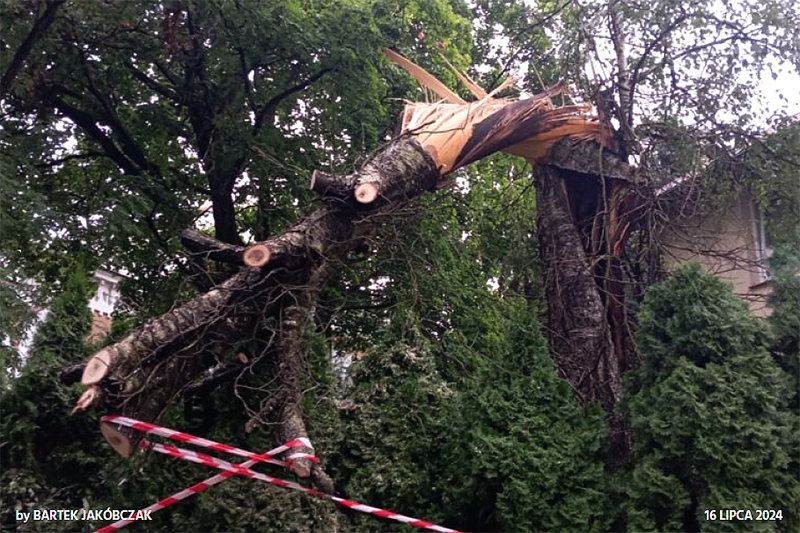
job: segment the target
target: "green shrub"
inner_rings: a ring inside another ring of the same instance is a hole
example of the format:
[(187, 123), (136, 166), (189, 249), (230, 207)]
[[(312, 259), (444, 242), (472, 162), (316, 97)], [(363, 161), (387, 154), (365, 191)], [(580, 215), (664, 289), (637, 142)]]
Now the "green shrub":
[(768, 354), (765, 323), (754, 317), (726, 283), (692, 263), (677, 269), (669, 280), (651, 287), (639, 312), (639, 328), (635, 337), (643, 363), (627, 380), (627, 409), (634, 433), (633, 466), (627, 478), (627, 517), (629, 530), (690, 531), (742, 530), (742, 522), (705, 521), (704, 509), (783, 509), (783, 520), (779, 523), (761, 523), (756, 525), (767, 530), (797, 531), (797, 504), (800, 493), (796, 472), (791, 470), (790, 451), (798, 446), (795, 420), (787, 406), (790, 390), (786, 376)]

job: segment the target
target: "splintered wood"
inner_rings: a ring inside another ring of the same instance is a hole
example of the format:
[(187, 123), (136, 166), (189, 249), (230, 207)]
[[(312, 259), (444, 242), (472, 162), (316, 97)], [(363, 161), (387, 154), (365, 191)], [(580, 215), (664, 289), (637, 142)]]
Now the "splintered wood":
[(401, 132), (412, 136), (437, 163), (440, 173), (444, 175), (497, 151), (501, 151), (523, 157), (534, 164), (543, 160), (558, 141), (568, 137), (577, 141), (593, 139), (606, 146), (610, 138), (610, 129), (604, 126), (598, 118), (590, 114), (592, 106), (585, 104), (555, 107), (552, 97), (566, 93), (565, 85), (560, 83), (533, 97), (521, 100), (494, 97), (514, 82), (509, 78), (489, 94), (472, 80), (447, 63), (468, 90), (479, 99), (471, 102), (466, 102), (425, 70), (393, 51), (386, 50), (387, 57), (410, 74), (423, 86), (441, 97), (442, 101), (435, 103), (409, 103), (403, 112)]

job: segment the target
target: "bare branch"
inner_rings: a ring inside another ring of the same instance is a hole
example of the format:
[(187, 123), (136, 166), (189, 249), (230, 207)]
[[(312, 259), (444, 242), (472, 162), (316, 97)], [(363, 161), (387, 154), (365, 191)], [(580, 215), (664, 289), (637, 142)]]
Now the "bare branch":
[(257, 112), (253, 128), (254, 133), (258, 133), (263, 126), (265, 119), (273, 113), (277, 108), (281, 101), (295, 93), (303, 91), (327, 73), (333, 71), (333, 67), (326, 67), (317, 72), (302, 82), (288, 88), (268, 100)]
[(134, 76), (137, 79), (152, 90), (176, 102), (180, 101), (180, 98), (175, 90), (154, 80), (139, 70), (129, 61), (125, 61), (124, 64), (131, 72)]
[(181, 241), (185, 248), (195, 255), (200, 255), (208, 259), (234, 264), (241, 266), (244, 265), (243, 258), (244, 247), (228, 244), (214, 239), (194, 230), (188, 229), (181, 234)]
[(60, 111), (68, 118), (81, 128), (95, 141), (101, 146), (105, 154), (117, 164), (121, 170), (127, 174), (134, 175), (138, 174), (143, 170), (126, 157), (115, 144), (97, 125), (96, 119), (89, 113), (69, 104), (57, 95), (50, 95), (50, 99), (56, 109)]

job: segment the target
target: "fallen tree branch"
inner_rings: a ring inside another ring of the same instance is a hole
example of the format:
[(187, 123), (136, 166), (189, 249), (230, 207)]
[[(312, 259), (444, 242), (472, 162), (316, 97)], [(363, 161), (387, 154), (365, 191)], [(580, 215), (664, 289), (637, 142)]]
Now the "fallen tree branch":
[[(321, 290), (366, 236), (397, 219), (389, 216), (398, 206), (425, 193), (439, 189), (447, 173), (500, 150), (521, 154), (534, 163), (543, 160), (560, 139), (603, 139), (604, 127), (581, 106), (554, 108), (550, 97), (564, 90), (562, 84), (539, 96), (523, 101), (496, 100), (490, 95), (474, 104), (410, 104), (404, 112), (402, 133), (353, 175), (337, 177), (315, 172), (311, 186), (322, 198), (322, 206), (277, 235), (246, 248), (223, 244), (192, 231), (184, 233), (184, 244), (195, 253), (237, 264), (240, 258), (245, 267), (215, 288), (151, 321), (121, 341), (93, 355), (83, 372), (82, 382), (97, 389), (81, 402), (79, 409), (100, 402), (133, 418), (150, 421), (157, 419), (176, 394), (196, 383), (211, 388), (223, 381), (207, 380), (202, 375), (217, 364), (230, 364), (236, 339), (255, 338), (255, 332), (270, 328), (276, 341), (268, 346), (279, 386), (279, 404), (273, 406), (278, 424), (278, 435), (283, 442), (308, 435), (301, 407), (303, 378), (306, 374), (306, 334)], [(315, 465), (303, 458), (293, 462), (294, 473), (310, 478), (324, 490), (333, 490), (329, 478)], [(141, 436), (122, 430), (108, 438), (121, 454), (131, 453)], [(247, 425), (250, 430), (261, 417), (259, 412)]]
[(215, 389), (220, 385), (229, 381), (241, 372), (247, 367), (238, 360), (226, 366), (220, 366), (219, 368), (211, 370), (208, 374), (197, 381), (187, 386), (183, 392), (184, 396), (201, 395), (205, 394)]
[(89, 385), (100, 383), (108, 374), (128, 375), (139, 366), (156, 362), (160, 353), (174, 341), (220, 322), (230, 311), (236, 298), (241, 297), (242, 290), (246, 292), (253, 280), (250, 272), (242, 271), (210, 291), (158, 318), (151, 321), (122, 340), (99, 351), (87, 362), (81, 380), (82, 384)]

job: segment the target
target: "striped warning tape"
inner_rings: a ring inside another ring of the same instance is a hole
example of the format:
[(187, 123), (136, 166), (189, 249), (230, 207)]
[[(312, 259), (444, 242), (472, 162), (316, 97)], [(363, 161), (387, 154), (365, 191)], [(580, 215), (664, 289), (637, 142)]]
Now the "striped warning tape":
[[(369, 506), (335, 496), (292, 482), (283, 480), (253, 471), (249, 467), (259, 462), (265, 462), (285, 467), (289, 466), (292, 460), (303, 458), (318, 462), (318, 458), (312, 455), (303, 453), (294, 453), (284, 462), (273, 457), (292, 448), (303, 447), (314, 450), (308, 438), (297, 438), (263, 454), (258, 454), (152, 424), (120, 416), (103, 416), (100, 422), (119, 424), (140, 431), (218, 451), (222, 451), (248, 458), (248, 460), (238, 465), (201, 453), (172, 446), (141, 441), (141, 446), (157, 452), (223, 470), (218, 474), (147, 507), (145, 511), (157, 511), (209, 488), (234, 475), (241, 475), (329, 500), (357, 511), (402, 522), (414, 526), (444, 533), (459, 533), (458, 531), (389, 511)], [(132, 520), (121, 520), (99, 529), (94, 533), (110, 533), (126, 526)]]
[(252, 478), (264, 482), (295, 490), (321, 498), (329, 499), (343, 506), (365, 513), (402, 522), (412, 526), (423, 528), (443, 533), (459, 533), (458, 531), (440, 526), (432, 523), (403, 515), (395, 512), (369, 506), (335, 496), (295, 483), (256, 472), (242, 465), (235, 465), (226, 461), (201, 453), (172, 446), (152, 443), (143, 440), (141, 445), (151, 450), (185, 460), (213, 467), (228, 472)]
[[(302, 457), (318, 462), (317, 458), (313, 455), (301, 453), (293, 453), (286, 462), (275, 459), (274, 457), (288, 450), (299, 447), (303, 447), (314, 450), (308, 438), (297, 438), (262, 454), (254, 454), (250, 452), (211, 441), (149, 423), (142, 422), (122, 416), (103, 416), (101, 422), (118, 424), (144, 432), (153, 434), (183, 442), (187, 442), (211, 449), (247, 456), (252, 458), (238, 466), (248, 467), (260, 462), (265, 462), (288, 468), (292, 460), (296, 460)], [(196, 494), (202, 492), (236, 474), (229, 472), (222, 472), (168, 497), (147, 507), (143, 511), (155, 512)], [(119, 520), (96, 531), (95, 533), (109, 533), (119, 530), (135, 520)]]
[[(213, 476), (190, 487), (161, 500), (142, 510), (153, 512), (160, 510), (174, 504), (195, 494), (202, 492), (226, 479), (235, 475), (234, 473), (228, 471), (224, 471), (219, 474)], [(118, 530), (135, 521), (133, 520), (120, 520), (97, 530), (95, 533), (110, 533)], [(258, 462), (254, 460), (248, 460), (237, 466), (244, 467), (249, 467), (254, 465)], [(267, 454), (274, 453), (271, 450)]]
[[(173, 440), (198, 446), (217, 451), (229, 453), (259, 462), (266, 462), (285, 467), (287, 463), (271, 457), (293, 448), (304, 447), (313, 451), (313, 447), (309, 439), (303, 437), (294, 439), (275, 449), (265, 454), (257, 454), (238, 448), (163, 427), (150, 423), (138, 421), (124, 416), (105, 416), (101, 418), (101, 422), (122, 425), (139, 431), (156, 435)], [(294, 454), (289, 458), (296, 460), (299, 455), (318, 463), (320, 461), (315, 456), (307, 454)]]

